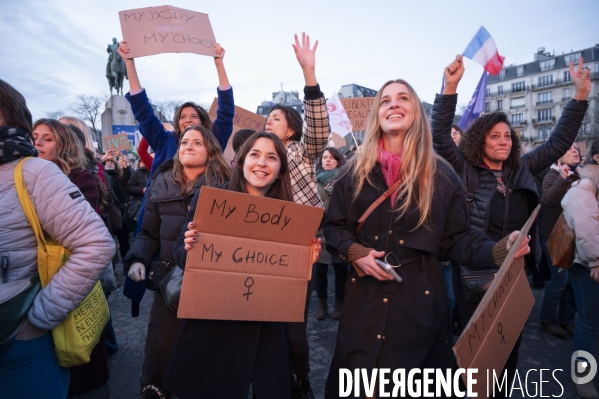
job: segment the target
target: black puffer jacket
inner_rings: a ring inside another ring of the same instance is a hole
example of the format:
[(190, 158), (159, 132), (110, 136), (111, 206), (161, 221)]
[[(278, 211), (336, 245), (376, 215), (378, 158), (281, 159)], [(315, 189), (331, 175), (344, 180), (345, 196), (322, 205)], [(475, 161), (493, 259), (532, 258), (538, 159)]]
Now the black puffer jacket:
[[(457, 174), (461, 177), (468, 193), (468, 180), (478, 177), (479, 183), (473, 193), (473, 199), (471, 211), (471, 226), (483, 232), (487, 232), (489, 220), (489, 208), (497, 186), (497, 180), (492, 171), (481, 166), (473, 165), (468, 161), (453, 142), (450, 134), (457, 101), (457, 95), (436, 95), (432, 117), (432, 129), (435, 151), (452, 165)], [(547, 168), (565, 154), (574, 141), (588, 106), (588, 101), (570, 100), (564, 109), (558, 123), (546, 143), (523, 155), (517, 168), (504, 167), (504, 181), (510, 190), (522, 190), (526, 192), (529, 199), (529, 215), (539, 203), (540, 199), (534, 179), (535, 175)], [(532, 254), (540, 255), (537, 229), (533, 228)]]
[(173, 161), (169, 160), (161, 165), (152, 177), (152, 182), (146, 193), (145, 212), (141, 232), (136, 238), (131, 248), (123, 260), (126, 268), (135, 262), (140, 262), (147, 266), (159, 250), (160, 254), (159, 259), (168, 263), (173, 259), (173, 245), (179, 236), (186, 217), (191, 200), (201, 186), (206, 183), (203, 174), (198, 180), (189, 194), (185, 197), (181, 192), (181, 188), (169, 179), (172, 173)]
[(150, 179), (150, 171), (145, 167), (140, 167), (132, 174), (126, 186), (126, 192), (130, 195), (132, 199), (138, 200), (142, 200), (144, 195), (143, 189), (147, 186), (147, 184)]

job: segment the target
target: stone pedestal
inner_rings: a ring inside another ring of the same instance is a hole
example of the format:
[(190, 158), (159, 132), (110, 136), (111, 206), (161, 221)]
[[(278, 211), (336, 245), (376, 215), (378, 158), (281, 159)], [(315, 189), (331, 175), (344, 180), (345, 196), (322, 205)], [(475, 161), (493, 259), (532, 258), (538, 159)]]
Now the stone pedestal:
[(102, 122), (102, 135), (103, 137), (115, 134), (113, 130), (113, 126), (135, 126), (136, 124), (130, 105), (126, 98), (124, 96), (114, 95), (109, 98), (105, 106), (105, 109), (101, 116)]

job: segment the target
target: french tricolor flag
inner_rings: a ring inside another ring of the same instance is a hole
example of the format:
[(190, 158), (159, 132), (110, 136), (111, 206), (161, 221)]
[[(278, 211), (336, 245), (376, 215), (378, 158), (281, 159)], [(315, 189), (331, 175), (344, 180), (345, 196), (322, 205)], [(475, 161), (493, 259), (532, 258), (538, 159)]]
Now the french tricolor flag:
[(481, 26), (481, 27), (467, 47), (463, 54), (466, 57), (482, 65), (486, 71), (493, 75), (497, 75), (503, 67), (504, 57), (500, 56), (499, 54), (494, 40), (485, 28)]

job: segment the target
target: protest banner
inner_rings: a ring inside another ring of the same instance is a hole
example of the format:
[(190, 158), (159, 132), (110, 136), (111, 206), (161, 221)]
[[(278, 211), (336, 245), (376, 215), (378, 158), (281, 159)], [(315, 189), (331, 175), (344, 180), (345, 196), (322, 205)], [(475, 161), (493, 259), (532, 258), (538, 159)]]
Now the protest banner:
[(130, 50), (129, 55), (133, 58), (163, 53), (178, 53), (185, 52), (217, 57), (213, 47), (217, 43), (207, 14), (165, 5), (167, 6), (151, 7), (120, 11), (119, 16), (123, 38), (127, 43)]
[(353, 132), (365, 131), (366, 127), (366, 121), (368, 117), (369, 113), (374, 101), (374, 97), (364, 97), (362, 98), (342, 98), (341, 102), (351, 122), (353, 128)]
[(530, 288), (524, 267), (524, 258), (515, 259), (515, 255), (521, 243), (528, 234), (536, 219), (540, 206), (537, 206), (521, 230), (519, 236), (506, 257), (493, 281), (469, 322), (453, 348), (459, 367), (466, 369), (479, 369), (473, 391), (477, 393), (479, 398), (487, 398), (492, 392), (493, 377), (494, 372), (500, 382), (503, 377), (501, 372), (520, 334), (533, 307), (535, 300)]
[(131, 145), (127, 150), (128, 151), (133, 147), (135, 153), (140, 141), (142, 137), (139, 130), (139, 126), (135, 125), (136, 126), (128, 125), (112, 125), (113, 135), (127, 134), (129, 140)]
[(114, 150), (115, 151), (125, 151), (130, 149), (130, 143), (129, 138), (127, 133), (121, 133), (123, 134), (104, 136), (102, 138), (104, 151), (106, 152)]
[(201, 189), (194, 220), (198, 233), (198, 241), (188, 253), (178, 313), (178, 318), (299, 322), (303, 320), (307, 286), (311, 276), (312, 243), (323, 214), (323, 209), (289, 202), (212, 188), (205, 186)]
[[(226, 148), (223, 152), (224, 156), (227, 160), (232, 161), (235, 155), (232, 146), (232, 141), (237, 131), (241, 129), (252, 129), (258, 131), (263, 131), (266, 123), (266, 118), (262, 116), (235, 105), (233, 122), (234, 128)], [(208, 112), (213, 122), (216, 118), (216, 114), (218, 107), (217, 97), (216, 99), (215, 97)]]

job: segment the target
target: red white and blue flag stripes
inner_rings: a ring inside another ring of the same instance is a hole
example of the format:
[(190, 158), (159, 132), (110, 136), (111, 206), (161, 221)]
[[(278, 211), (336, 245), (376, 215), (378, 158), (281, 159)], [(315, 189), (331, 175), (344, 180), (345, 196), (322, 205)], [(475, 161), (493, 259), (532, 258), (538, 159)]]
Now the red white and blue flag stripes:
[(481, 26), (481, 27), (467, 47), (463, 54), (466, 57), (482, 65), (486, 71), (493, 75), (497, 75), (503, 67), (504, 57), (500, 56), (499, 54), (494, 40), (486, 29)]

